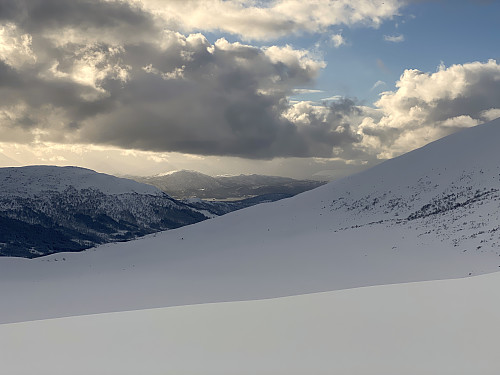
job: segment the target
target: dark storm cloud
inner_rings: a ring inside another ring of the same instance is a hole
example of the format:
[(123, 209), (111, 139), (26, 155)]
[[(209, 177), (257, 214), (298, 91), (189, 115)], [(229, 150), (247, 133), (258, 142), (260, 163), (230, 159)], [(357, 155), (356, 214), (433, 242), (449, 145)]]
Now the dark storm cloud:
[(302, 112), (308, 116), (309, 124), (302, 129), (304, 135), (311, 143), (315, 144), (317, 155), (323, 157), (332, 157), (332, 147), (342, 148), (344, 153), (348, 150), (350, 145), (355, 144), (361, 141), (360, 137), (356, 134), (352, 128), (353, 118), (360, 116), (363, 113), (352, 99), (343, 98), (324, 107), (319, 113), (312, 108), (312, 110)]
[(17, 2), (9, 0), (0, 0), (0, 21), (11, 20), (13, 20), (17, 15), (18, 17), (21, 13), (21, 6), (20, 2)]
[(133, 32), (143, 34), (147, 31), (151, 32), (155, 29), (151, 15), (137, 7), (124, 2), (112, 2), (93, 0), (5, 0), (0, 0), (0, 19), (14, 22), (24, 30), (30, 33), (36, 33), (48, 30), (56, 30), (68, 27), (75, 28), (81, 31), (91, 29), (106, 31), (110, 29), (115, 29), (129, 33)]
[(75, 121), (79, 121), (95, 114), (108, 111), (112, 109), (113, 99), (110, 97), (104, 97), (96, 101), (90, 101), (82, 100), (82, 94), (89, 93), (93, 93), (95, 90), (91, 88), (75, 84), (68, 80), (47, 80), (40, 77), (40, 70), (29, 67), (23, 70), (18, 70), (0, 61), (0, 98), (1, 104), (0, 109), (11, 106), (15, 106), (21, 103), (27, 106), (25, 113), (20, 113), (20, 118), (13, 118), (11, 125), (19, 125), (25, 128), (33, 128), (40, 127), (40, 119), (32, 116), (30, 123), (23, 120), (32, 111), (35, 115), (38, 109), (45, 106), (62, 109), (68, 119), (71, 118)]
[[(300, 66), (298, 58), (286, 64), (280, 61), (272, 63), (269, 56), (260, 49), (223, 42), (213, 46), (200, 36), (189, 39), (177, 35), (161, 57), (154, 49), (148, 54), (149, 60), (156, 62), (139, 71), (134, 72), (135, 78), (127, 83), (126, 90), (118, 90), (114, 95), (119, 108), (106, 114), (97, 116), (83, 126), (82, 135), (90, 141), (146, 150), (163, 151), (175, 151), (208, 155), (228, 155), (252, 158), (271, 158), (277, 156), (332, 156), (332, 147), (343, 142), (347, 132), (331, 131), (338, 124), (316, 121), (308, 126), (298, 126), (281, 115), (289, 108), (286, 96), (298, 85), (310, 82), (317, 68)], [(135, 52), (130, 58), (124, 57), (127, 64), (140, 59)], [(174, 74), (177, 68), (182, 78), (178, 79), (166, 77)], [(182, 55), (189, 57), (183, 60), (177, 57)], [(356, 141), (349, 135), (349, 141)]]
[(0, 57), (0, 114), (3, 128), (14, 132), (19, 140), (19, 130), (24, 131), (25, 142), (29, 142), (37, 137), (47, 141), (92, 143), (155, 151), (174, 151), (205, 155), (227, 155), (251, 158), (272, 158), (278, 156), (333, 156), (333, 148), (360, 141), (340, 115), (345, 108), (331, 106), (328, 115), (320, 118), (311, 113), (309, 124), (297, 124), (284, 115), (291, 109), (287, 97), (298, 87), (311, 84), (324, 64), (308, 56), (305, 51), (297, 51), (288, 46), (263, 49), (222, 40), (211, 45), (201, 33), (187, 37), (173, 31), (163, 30), (163, 24), (142, 9), (123, 2), (37, 0), (31, 1), (0, 1), (8, 53)]

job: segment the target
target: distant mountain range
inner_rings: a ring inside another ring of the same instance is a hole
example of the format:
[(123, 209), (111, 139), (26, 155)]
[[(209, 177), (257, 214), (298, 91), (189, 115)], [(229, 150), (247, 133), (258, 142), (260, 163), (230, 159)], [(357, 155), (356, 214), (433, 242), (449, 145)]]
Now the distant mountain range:
[(180, 201), (212, 217), (219, 216), (238, 210), (263, 203), (268, 203), (291, 197), (294, 195), (282, 193), (271, 193), (269, 194), (265, 194), (246, 199), (225, 201), (205, 200), (197, 198), (187, 198)]
[(28, 257), (35, 257), (63, 251), (78, 251), (107, 242), (128, 240), (140, 236), (205, 220), (207, 216), (194, 208), (171, 198), (167, 194), (152, 186), (76, 167), (30, 166), (17, 168), (0, 168), (0, 255)]
[(292, 196), (320, 186), (327, 182), (308, 180), (298, 180), (290, 178), (260, 175), (218, 176), (214, 177), (195, 171), (182, 170), (159, 175), (145, 177), (131, 176), (126, 177), (142, 183), (150, 184), (165, 192), (172, 197), (178, 199), (195, 198), (221, 200), (238, 200), (250, 198), (263, 195), (278, 194), (283, 194), (287, 196)]
[[(79, 251), (104, 243), (128, 240), (148, 234), (191, 224), (261, 203), (274, 201), (289, 197), (304, 190), (319, 185), (312, 181), (300, 181), (278, 177), (261, 176), (211, 177), (196, 172), (182, 171), (166, 176), (158, 176), (150, 179), (161, 182), (164, 190), (177, 192), (178, 197), (190, 196), (196, 192), (200, 195), (226, 198), (225, 193), (232, 197), (253, 196), (245, 199), (222, 201), (209, 201), (196, 198), (187, 198), (182, 201), (174, 199), (154, 186), (77, 167), (32, 166), (0, 168), (0, 256), (36, 257), (64, 251)], [(250, 193), (265, 193), (254, 196)]]

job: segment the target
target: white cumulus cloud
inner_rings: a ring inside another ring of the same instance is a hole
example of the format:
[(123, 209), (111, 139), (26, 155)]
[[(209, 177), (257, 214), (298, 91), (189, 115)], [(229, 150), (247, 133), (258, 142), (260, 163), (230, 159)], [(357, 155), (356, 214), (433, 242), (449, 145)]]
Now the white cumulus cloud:
[(372, 27), (377, 27), (384, 21), (398, 15), (399, 10), (405, 3), (400, 0), (318, 0), (312, 1), (290, 0), (274, 0), (266, 1), (244, 0), (203, 0), (166, 1), (160, 0), (143, 0), (142, 3), (146, 8), (165, 20), (168, 25), (174, 25), (188, 32), (197, 30), (216, 31), (222, 31), (238, 35), (245, 39), (264, 40), (271, 40), (282, 36), (304, 32), (324, 32), (329, 26), (340, 25), (362, 25)]
[(382, 93), (375, 105), (382, 116), (378, 119), (367, 116), (360, 125), (358, 132), (363, 135), (363, 143), (383, 158), (392, 157), (420, 146), (456, 131), (460, 128), (473, 126), (500, 116), (498, 105), (500, 98), (500, 66), (494, 59), (484, 63), (478, 62), (453, 65), (447, 68), (442, 64), (436, 73), (425, 73), (415, 69), (406, 70), (396, 84), (397, 90)]

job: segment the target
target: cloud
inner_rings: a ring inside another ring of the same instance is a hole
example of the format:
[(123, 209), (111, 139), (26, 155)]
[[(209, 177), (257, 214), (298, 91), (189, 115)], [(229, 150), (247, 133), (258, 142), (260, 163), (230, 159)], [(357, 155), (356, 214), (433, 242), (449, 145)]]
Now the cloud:
[[(174, 28), (176, 22), (184, 28), (198, 29), (213, 12), (229, 7), (223, 18), (213, 17), (206, 29), (219, 29), (253, 38), (265, 38), (302, 31), (317, 31), (335, 24), (362, 24), (374, 26), (397, 11), (397, 2), (384, 1), (384, 6), (369, 0), (327, 2), (315, 1), (310, 13), (303, 11), (304, 2), (287, 0), (270, 2), (246, 1), (169, 2), (145, 3), (118, 1), (77, 0), (73, 1), (52, 0), (12, 1), (0, 0), (0, 130), (3, 142), (103, 145), (137, 150), (259, 159), (294, 157), (334, 158), (347, 162), (372, 163), (377, 158), (387, 158), (407, 151), (459, 129), (492, 119), (500, 114), (500, 68), (495, 60), (443, 67), (431, 74), (412, 69), (406, 70), (396, 84), (396, 90), (383, 92), (373, 108), (362, 106), (353, 99), (332, 96), (322, 105), (310, 102), (290, 102), (287, 98), (312, 86), (326, 63), (309, 51), (287, 45), (259, 47), (222, 38), (212, 43), (201, 32), (181, 33)], [(276, 22), (256, 32), (255, 23), (279, 15)], [(188, 17), (176, 13), (188, 6), (193, 10)], [(248, 18), (245, 25), (241, 18), (256, 13), (256, 19)], [(156, 13), (152, 9), (162, 4), (166, 7)], [(175, 8), (170, 18), (163, 10)]]
[(309, 135), (309, 127), (299, 127), (282, 116), (288, 105), (286, 97), (292, 94), (297, 86), (311, 83), (325, 63), (312, 59), (306, 51), (295, 50), (290, 47), (270, 47), (262, 49), (238, 43), (229, 43), (223, 38), (212, 44), (199, 34), (186, 37), (177, 33), (162, 53), (170, 56), (177, 55), (184, 56), (176, 67), (182, 64), (182, 76), (165, 80), (164, 73), (175, 71), (176, 66), (166, 65), (164, 60), (157, 65), (153, 63), (146, 65), (148, 69), (134, 72), (124, 89), (112, 93), (116, 106), (112, 112), (99, 114), (82, 123), (79, 133), (80, 138), (92, 143), (102, 143), (137, 149), (160, 151), (174, 151), (206, 155), (228, 155), (252, 158), (270, 158), (278, 156), (306, 156), (325, 155), (317, 146), (325, 142)]
[(388, 42), (397, 43), (403, 42), (405, 39), (404, 35), (402, 34), (398, 34), (400, 35), (384, 35), (384, 40)]
[(139, 7), (137, 2), (86, 0), (74, 0), (70, 1), (58, 0), (0, 0), (0, 22), (12, 22), (25, 32), (32, 35), (38, 35), (60, 44), (73, 43), (82, 43), (97, 40), (108, 43), (115, 43), (140, 41), (152, 36), (163, 28), (155, 20), (155, 16), (149, 12)]
[(381, 86), (386, 86), (386, 83), (383, 81), (379, 80), (376, 82), (375, 83), (370, 90), (371, 91), (372, 91)]
[(320, 93), (324, 92), (324, 90), (314, 89), (305, 89), (301, 88), (299, 89), (295, 89), (293, 90), (293, 94), (297, 95), (298, 94), (311, 94)]
[(355, 158), (358, 153), (352, 146), (362, 141), (362, 137), (356, 133), (352, 125), (361, 121), (363, 112), (352, 99), (344, 98), (339, 98), (327, 105), (316, 105), (311, 102), (300, 102), (290, 107), (283, 115), (287, 119), (301, 130), (302, 136), (314, 143), (317, 151), (315, 156), (327, 158), (336, 157), (346, 159), (350, 159)]
[(500, 117), (500, 108), (490, 108), (490, 109), (482, 111), (480, 114), (481, 119), (483, 119), (487, 121), (490, 121)]
[(341, 46), (346, 44), (346, 42), (342, 35), (343, 34), (334, 34), (332, 35), (331, 36), (331, 40), (334, 46), (335, 47), (337, 48)]
[(406, 70), (396, 84), (397, 90), (382, 93), (380, 99), (375, 103), (382, 116), (378, 118), (367, 116), (359, 126), (357, 132), (363, 136), (363, 145), (382, 158), (388, 158), (421, 146), (464, 127), (470, 127), (489, 120), (500, 114), (498, 107), (500, 100), (500, 66), (494, 59), (484, 63), (478, 62), (453, 65), (447, 68), (442, 64), (436, 73), (426, 73), (413, 69)]
[(335, 95), (333, 96), (332, 96), (321, 99), (323, 101), (336, 101), (343, 100), (344, 98), (343, 96), (339, 95)]
[(142, 0), (145, 7), (161, 17), (167, 24), (176, 26), (185, 32), (191, 32), (200, 30), (213, 31), (220, 31), (238, 35), (247, 40), (271, 40), (286, 35), (307, 32), (312, 33), (323, 32), (329, 27), (337, 25), (378, 27), (384, 21), (398, 15), (399, 9), (405, 4), (401, 0), (319, 0), (312, 2), (307, 2), (295, 0), (252, 1), (235, 0), (231, 1), (211, 0), (200, 1), (196, 0), (176, 1), (150, 0)]
[(10, 66), (13, 67), (18, 67), (23, 65), (26, 63), (34, 63), (36, 59), (31, 48), (32, 42), (31, 34), (21, 34), (15, 24), (11, 23), (6, 23), (0, 26), (0, 59)]
[[(153, 36), (127, 43), (119, 38), (123, 25), (118, 19), (120, 13), (140, 25), (147, 17), (143, 10), (124, 3), (104, 4), (100, 9), (95, 1), (70, 3), (69, 8), (81, 6), (83, 14), (91, 9), (101, 15), (88, 23), (67, 10), (58, 9), (58, 15), (67, 14), (70, 18), (63, 21), (39, 8), (40, 4), (35, 1), (25, 5), (23, 15), (15, 14), (6, 24), (7, 46), (0, 58), (0, 125), (4, 141), (29, 142), (90, 143), (153, 151), (172, 151), (204, 155), (220, 155), (253, 158), (331, 156), (334, 147), (357, 139), (347, 127), (319, 120), (312, 115), (309, 125), (293, 123), (285, 115), (290, 107), (287, 98), (299, 87), (312, 85), (325, 63), (307, 51), (287, 46), (256, 47), (238, 42), (232, 43), (223, 38), (211, 43), (200, 33), (186, 35), (168, 30), (149, 29)], [(75, 38), (71, 32), (67, 41), (62, 31), (70, 30), (89, 31), (86, 36)], [(48, 18), (44, 23), (28, 23), (25, 18), (35, 15)], [(101, 38), (94, 31), (99, 25), (110, 32)], [(49, 0), (47, 5), (55, 9), (55, 0)], [(58, 2), (62, 9), (67, 2)], [(110, 19), (104, 19), (107, 11)], [(116, 8), (121, 4), (125, 9)]]
[(45, 78), (51, 79), (67, 80), (83, 86), (87, 86), (95, 90), (92, 95), (82, 96), (89, 100), (97, 99), (102, 95), (106, 96), (108, 94), (103, 87), (104, 82), (108, 80), (116, 80), (124, 83), (128, 80), (131, 67), (124, 64), (121, 57), (124, 53), (124, 48), (120, 46), (114, 46), (97, 43), (94, 43), (81, 46), (73, 46), (65, 49), (66, 56), (58, 60), (54, 60), (52, 65), (48, 72), (45, 73)]

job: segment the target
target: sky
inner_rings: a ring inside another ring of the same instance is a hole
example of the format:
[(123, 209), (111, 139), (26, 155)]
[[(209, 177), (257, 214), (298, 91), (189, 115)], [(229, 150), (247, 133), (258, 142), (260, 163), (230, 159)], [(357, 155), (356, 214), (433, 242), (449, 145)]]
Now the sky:
[(184, 169), (196, 170), (210, 175), (253, 173), (328, 180), (346, 176), (462, 129), (500, 117), (500, 23), (500, 0), (276, 0), (272, 1), (254, 0), (141, 0), (0, 0), (0, 167), (36, 164), (75, 165), (118, 175), (149, 175)]

